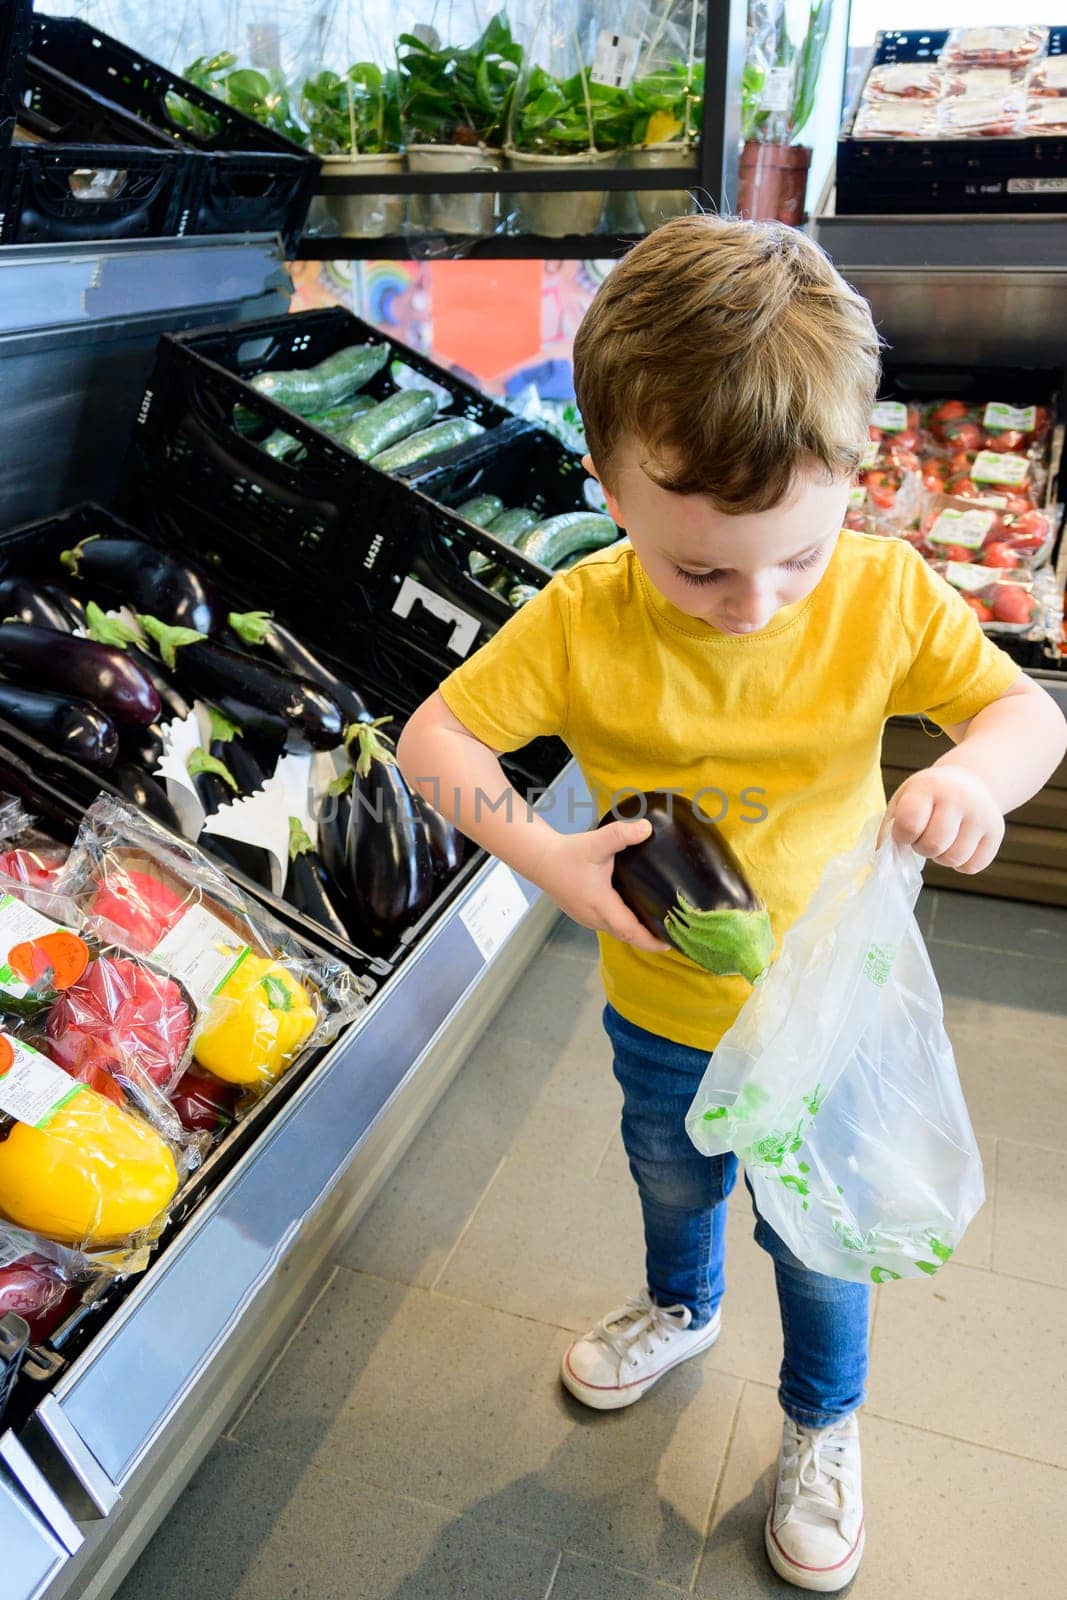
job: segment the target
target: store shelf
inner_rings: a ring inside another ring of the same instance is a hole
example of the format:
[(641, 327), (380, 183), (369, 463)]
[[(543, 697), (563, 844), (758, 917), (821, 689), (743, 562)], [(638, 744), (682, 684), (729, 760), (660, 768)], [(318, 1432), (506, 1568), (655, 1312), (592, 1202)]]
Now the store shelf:
[[(303, 1316), (334, 1247), (366, 1206), (558, 913), (549, 901), (498, 863), (487, 863), (446, 914), (189, 1221), (21, 1430), (0, 1437), (0, 1533), (5, 1554), (5, 1600), (107, 1600), (275, 1349)], [(581, 830), (591, 821), (591, 802), (576, 768), (570, 764), (540, 803), (563, 832)]]
[(623, 254), (644, 235), (619, 234), (571, 235), (555, 238), (539, 235), (502, 233), (483, 236), (416, 234), (374, 238), (334, 237), (303, 237), (298, 248), (298, 258), (311, 260), (392, 259), (438, 260), (457, 259), (610, 259)]

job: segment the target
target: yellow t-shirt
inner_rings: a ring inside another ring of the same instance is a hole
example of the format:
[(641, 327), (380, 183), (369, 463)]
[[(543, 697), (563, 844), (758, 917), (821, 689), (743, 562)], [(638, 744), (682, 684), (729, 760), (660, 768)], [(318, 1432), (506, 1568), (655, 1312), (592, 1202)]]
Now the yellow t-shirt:
[[(985, 636), (965, 602), (903, 541), (843, 532), (821, 582), (805, 600), (780, 611), (765, 630), (746, 636), (728, 635), (674, 607), (652, 585), (627, 542), (595, 555), (554, 580), (440, 686), (448, 707), (470, 732), (498, 753), (517, 749), (538, 735), (559, 735), (577, 760), (601, 815), (621, 792), (673, 788), (700, 803), (732, 846), (769, 911), (777, 940), (804, 910), (829, 858), (854, 846), (864, 822), (885, 807), (879, 756), (884, 725), (889, 715), (924, 713), (942, 726), (965, 721), (1002, 694), (1018, 677), (1019, 668)], [(679, 953), (648, 954), (601, 934), (601, 969), (608, 1000), (627, 1020), (667, 1038), (710, 1051), (733, 1020), (750, 989), (742, 978), (710, 975)]]

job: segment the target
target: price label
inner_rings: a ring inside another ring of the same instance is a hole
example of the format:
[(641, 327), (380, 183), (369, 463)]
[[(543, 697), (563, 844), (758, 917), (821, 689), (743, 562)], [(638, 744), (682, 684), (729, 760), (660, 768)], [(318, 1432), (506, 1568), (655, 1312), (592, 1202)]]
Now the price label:
[(82, 1092), (86, 1086), (73, 1080), (65, 1071), (27, 1045), (7, 1034), (0, 1034), (0, 1112), (35, 1128), (45, 1128), (56, 1112)]
[(770, 68), (766, 75), (761, 95), (761, 106), (764, 111), (781, 112), (789, 110), (792, 100), (794, 76), (794, 66)]
[(628, 88), (633, 79), (640, 43), (638, 38), (605, 30), (599, 31), (593, 62), (589, 76), (591, 82), (615, 88)]
[(878, 458), (879, 446), (879, 442), (874, 440), (869, 440), (865, 447), (861, 460), (861, 470), (866, 470), (874, 466)]
[(527, 903), (522, 890), (511, 869), (502, 863), (496, 863), (492, 869), (485, 883), (461, 910), (460, 917), (484, 960), (488, 960), (506, 939), (512, 928), (525, 912)]
[(1007, 95), (1013, 87), (1013, 74), (1009, 68), (989, 68), (969, 67), (953, 74), (950, 80), (951, 87), (960, 86), (957, 92), (966, 97), (975, 96), (992, 96)]
[(992, 580), (991, 570), (976, 563), (948, 562), (943, 575), (952, 586), (964, 592), (974, 593), (986, 589)]
[(969, 549), (979, 549), (996, 522), (995, 512), (988, 510), (973, 510), (961, 511), (950, 507), (941, 511), (928, 533), (928, 540), (933, 543), (956, 544)]
[(977, 457), (971, 470), (971, 479), (976, 483), (991, 483), (1020, 488), (1028, 476), (1030, 463), (1026, 457), (1006, 452), (982, 451)]
[(1035, 406), (1015, 407), (1005, 403), (990, 402), (984, 411), (983, 422), (985, 428), (996, 431), (1005, 431), (1009, 430), (1029, 432), (1036, 428), (1037, 418), (1037, 410)]
[(876, 404), (871, 415), (871, 424), (884, 431), (899, 432), (906, 428), (908, 420), (907, 407), (905, 403), (896, 401), (881, 401)]
[(1067, 56), (1048, 57), (1038, 70), (1037, 77), (1046, 89), (1054, 90), (1060, 93), (1067, 94)]
[(848, 505), (850, 510), (858, 510), (862, 509), (866, 501), (867, 495), (867, 489), (861, 485), (857, 485), (850, 488)]
[[(4, 894), (0, 899), (0, 991), (16, 999), (22, 999), (52, 971), (53, 986), (65, 988), (76, 982), (88, 963), (88, 949), (78, 937), (24, 903)], [(59, 933), (67, 933), (70, 955), (63, 965), (70, 969), (59, 978), (48, 955), (48, 937)], [(43, 941), (35, 952), (33, 946), (39, 941)]]
[(184, 982), (199, 1005), (216, 995), (249, 952), (249, 947), (241, 943), (230, 928), (201, 904), (189, 907), (154, 949), (153, 959)]

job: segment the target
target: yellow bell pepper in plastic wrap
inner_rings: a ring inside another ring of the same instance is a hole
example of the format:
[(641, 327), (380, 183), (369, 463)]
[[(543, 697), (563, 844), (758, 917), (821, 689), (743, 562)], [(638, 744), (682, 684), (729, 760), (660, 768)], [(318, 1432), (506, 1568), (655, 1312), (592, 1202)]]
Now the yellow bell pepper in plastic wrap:
[(206, 1070), (222, 1080), (246, 1086), (268, 1087), (282, 1072), (316, 1026), (318, 1012), (306, 989), (279, 962), (247, 952), (234, 968), (212, 1000), (194, 1045), (194, 1058)]
[[(147, 1122), (111, 1103), (93, 1089), (70, 1080), (71, 1094), (36, 1123), (11, 1119), (0, 1121), (0, 1215), (20, 1227), (64, 1245), (90, 1250), (118, 1244), (145, 1231), (163, 1215), (178, 1186), (178, 1173), (171, 1150)], [(48, 1062), (51, 1072), (62, 1071)]]

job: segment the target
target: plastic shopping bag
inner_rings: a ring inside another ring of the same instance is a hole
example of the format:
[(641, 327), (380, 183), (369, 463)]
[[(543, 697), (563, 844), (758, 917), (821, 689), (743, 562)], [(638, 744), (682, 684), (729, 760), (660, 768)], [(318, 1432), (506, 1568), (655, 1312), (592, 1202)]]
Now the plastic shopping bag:
[(806, 914), (786, 933), (778, 959), (718, 1046), (687, 1117), (687, 1130), (698, 1149), (709, 1156), (733, 1150), (746, 1166), (759, 1212), (805, 1265), (824, 1274), (868, 1283), (935, 1273), (952, 1254), (984, 1198), (982, 1168), (944, 1023), (938, 986), (914, 915), (923, 864), (913, 850), (887, 842), (876, 852), (877, 818), (868, 825), (854, 851), (830, 861)]

